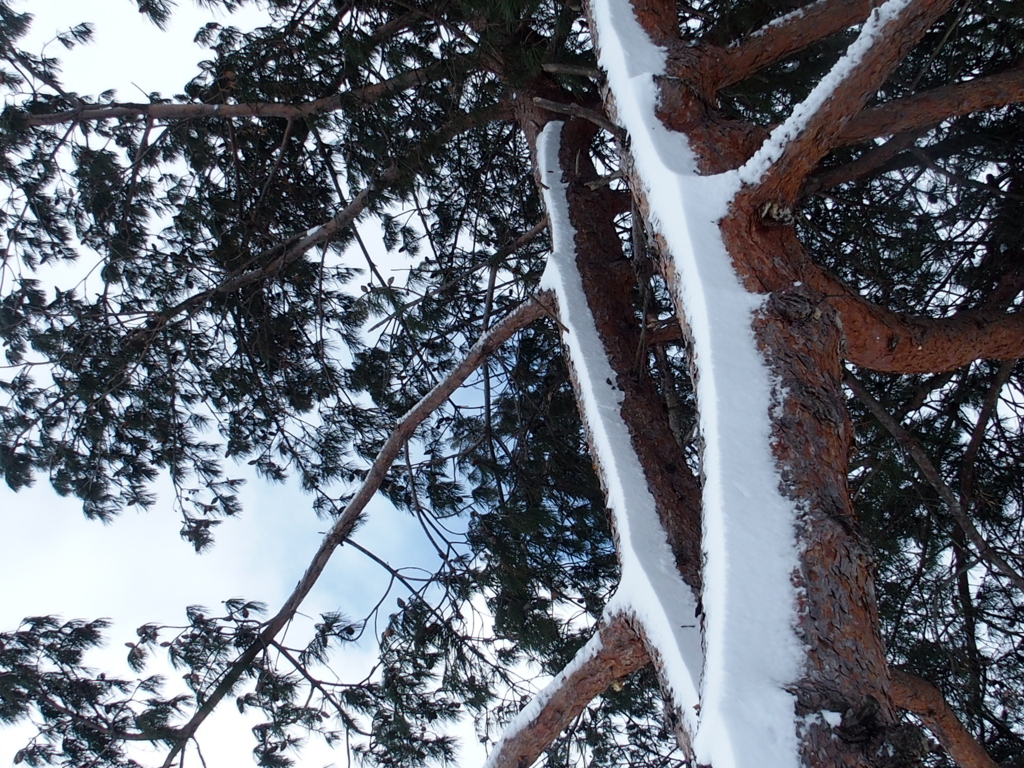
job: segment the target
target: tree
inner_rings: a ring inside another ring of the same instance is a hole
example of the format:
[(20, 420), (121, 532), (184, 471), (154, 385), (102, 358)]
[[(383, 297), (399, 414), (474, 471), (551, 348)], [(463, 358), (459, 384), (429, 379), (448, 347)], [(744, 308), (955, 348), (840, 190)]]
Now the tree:
[[(595, 763), (808, 766), (1012, 765), (1024, 751), (1020, 432), (1022, 331), (1021, 20), (1014, 5), (996, 0), (682, 2), (308, 2), (272, 1), (272, 24), (248, 34), (212, 23), (198, 33), (212, 54), (181, 94), (132, 104), (65, 91), (57, 64), (17, 48), (30, 19), (2, 4), (4, 85), (13, 95), (2, 121), (5, 243), (1, 326), (9, 364), (0, 458), (8, 485), (22, 488), (40, 474), (104, 521), (128, 505), (151, 506), (150, 481), (169, 472), (187, 540), (204, 550), (220, 517), (240, 511), (220, 456), (248, 461), (270, 479), (296, 474), (332, 525), (291, 598), (267, 619), (256, 602), (230, 599), (222, 616), (190, 607), (185, 628), (141, 627), (128, 659), (138, 673), (158, 643), (186, 673), (189, 694), (89, 672), (83, 653), (100, 639), (103, 623), (34, 618), (0, 639), (0, 701), (5, 722), (35, 717), (41, 733), (20, 755), (28, 764), (131, 765), (129, 741), (160, 742), (175, 765), (212, 711), (229, 699), (267, 714), (255, 733), (260, 764), (282, 766), (304, 730), (349, 739), (370, 764), (405, 766), (452, 759), (452, 743), (440, 726), (467, 707), (486, 735), (521, 705), (507, 667), (526, 658), (556, 677), (495, 742), (488, 765)], [(352, 539), (368, 498), (380, 491), (435, 535), (440, 570), (423, 584), (394, 573), (411, 592), (380, 638), (381, 666), (371, 679), (331, 685), (319, 674), (331, 648), (361, 634), (360, 622), (325, 614), (305, 649), (288, 647), (280, 636), (333, 553)], [(99, 293), (47, 287), (34, 274), (43, 265), (94, 252), (102, 263)], [(385, 280), (357, 228), (370, 217), (381, 222), (389, 249), (416, 254), (404, 286)], [(483, 598), (494, 617), (494, 637), (472, 638), (463, 612)], [(138, 0), (139, 10), (163, 24), (170, 8), (160, 0)], [(85, 25), (61, 38), (69, 46), (88, 40)], [(577, 740), (555, 741), (570, 724)]]

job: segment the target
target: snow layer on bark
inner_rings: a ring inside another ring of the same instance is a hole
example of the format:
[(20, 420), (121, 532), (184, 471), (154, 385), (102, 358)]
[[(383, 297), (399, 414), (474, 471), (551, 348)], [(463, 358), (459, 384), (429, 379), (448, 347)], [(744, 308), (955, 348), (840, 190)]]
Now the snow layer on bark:
[(799, 763), (795, 697), (784, 689), (800, 677), (803, 649), (796, 633), (797, 597), (791, 578), (799, 563), (796, 542), (797, 508), (780, 494), (780, 477), (771, 448), (772, 379), (753, 337), (752, 314), (761, 304), (761, 298), (745, 291), (732, 267), (717, 225), (742, 182), (738, 174), (698, 177), (696, 160), (683, 135), (668, 131), (656, 116), (658, 93), (654, 77), (665, 72), (665, 52), (652, 43), (636, 20), (629, 0), (593, 0), (592, 9), (600, 64), (606, 72), (619, 120), (629, 133), (635, 170), (646, 189), (651, 223), (664, 238), (675, 263), (678, 306), (683, 307), (692, 337), (698, 374), (697, 394), (703, 439), (705, 587), (703, 597), (706, 657), (694, 746), (697, 761), (720, 768), (797, 768)]
[(797, 105), (789, 117), (772, 131), (769, 137), (750, 160), (739, 171), (740, 181), (755, 187), (773, 163), (777, 161), (787, 145), (803, 131), (808, 121), (832, 95), (836, 88), (849, 74), (853, 67), (857, 66), (874, 43), (883, 27), (897, 16), (910, 4), (911, 0), (889, 0), (873, 10), (864, 24), (859, 35), (836, 64), (819, 82), (804, 101)]
[(567, 331), (562, 335), (578, 382), (582, 410), (601, 471), (617, 538), (621, 568), (620, 584), (605, 610), (607, 617), (621, 612), (636, 615), (656, 652), (682, 711), (694, 716), (703, 656), (693, 592), (680, 576), (640, 462), (632, 446), (629, 432), (621, 417), (622, 392), (614, 385), (615, 376), (597, 331), (576, 265), (575, 234), (570, 218), (558, 155), (562, 122), (550, 122), (543, 130), (537, 142), (538, 161), (552, 241), (552, 250), (541, 285), (556, 291), (560, 319)]
[(594, 634), (590, 639), (577, 653), (569, 664), (559, 672), (545, 688), (535, 695), (531, 701), (518, 713), (504, 730), (489, 753), (482, 768), (492, 768), (496, 759), (501, 755), (504, 744), (529, 727), (540, 714), (554, 694), (565, 685), (565, 681), (581, 667), (592, 659), (599, 653), (603, 646), (599, 632), (595, 630)]

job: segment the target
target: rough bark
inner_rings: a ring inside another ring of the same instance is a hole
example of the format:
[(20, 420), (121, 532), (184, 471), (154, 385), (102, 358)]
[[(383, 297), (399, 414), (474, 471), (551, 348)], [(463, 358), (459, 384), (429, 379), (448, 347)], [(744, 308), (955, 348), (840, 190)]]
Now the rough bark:
[[(1007, 312), (1001, 308), (965, 310), (944, 318), (931, 318), (894, 312), (867, 300), (808, 260), (801, 260), (802, 268), (798, 278), (821, 295), (839, 314), (843, 326), (846, 358), (857, 365), (871, 370), (904, 373), (941, 372), (955, 369), (978, 359), (1010, 360), (1024, 357), (1024, 312)], [(799, 248), (794, 237), (791, 247)]]
[(804, 121), (797, 134), (788, 140), (782, 152), (754, 190), (760, 202), (776, 201), (792, 205), (806, 178), (824, 156), (841, 142), (839, 138), (870, 97), (874, 95), (917, 42), (950, 5), (952, 0), (923, 0), (910, 4), (878, 25), (872, 40), (858, 61), (849, 67), (811, 116)]
[[(605, 188), (590, 183), (599, 178), (587, 151), (595, 127), (585, 120), (572, 120), (564, 128), (560, 155), (562, 168), (566, 170), (567, 196), (571, 221), (576, 232), (577, 265), (601, 341), (623, 395), (621, 414), (655, 500), (656, 508), (684, 580), (700, 594), (700, 483), (687, 463), (671, 429), (667, 409), (647, 371), (642, 327), (633, 305), (632, 294), (635, 287), (634, 269), (623, 253), (613, 220), (620, 201)], [(546, 118), (524, 103), (519, 120), (532, 146)]]
[[(763, 310), (754, 327), (756, 338), (777, 383), (778, 405), (773, 423), (773, 445), (781, 476), (781, 488), (801, 509), (799, 540), (803, 546), (800, 571), (795, 577), (803, 594), (798, 626), (806, 648), (805, 677), (794, 686), (801, 715), (826, 710), (851, 714), (835, 731), (823, 722), (812, 722), (801, 736), (804, 764), (810, 766), (874, 766), (896, 721), (888, 690), (887, 666), (878, 623), (870, 549), (859, 533), (847, 486), (847, 453), (850, 429), (842, 392), (842, 331), (835, 312), (808, 286), (796, 286), (783, 269), (773, 276), (751, 265), (770, 263), (779, 254), (779, 228), (763, 221), (756, 209), (738, 207), (722, 224), (723, 236), (737, 271), (768, 294)], [(843, 728), (853, 728), (852, 720), (858, 721), (856, 737)]]
[(598, 628), (601, 646), (597, 652), (585, 658), (568, 673), (553, 683), (555, 690), (547, 689), (541, 696), (536, 714), (526, 723), (517, 723), (518, 729), (509, 737), (498, 743), (488, 758), (485, 768), (520, 768), (531, 765), (595, 696), (600, 695), (613, 683), (625, 677), (649, 663), (650, 658), (640, 637), (623, 616), (616, 616)]
[[(883, 768), (916, 762), (921, 741), (913, 727), (900, 724), (879, 628), (870, 549), (860, 533), (847, 487), (849, 424), (843, 393), (843, 359), (882, 370), (947, 370), (977, 357), (1019, 357), (1024, 350), (1024, 321), (1000, 308), (940, 319), (903, 317), (867, 302), (816, 267), (801, 247), (790, 224), (765, 213), (765, 203), (791, 205), (822, 158), (834, 148), (891, 132), (915, 130), (934, 123), (937, 115), (961, 114), (1022, 99), (1018, 71), (978, 79), (976, 92), (958, 84), (867, 110), (863, 108), (921, 37), (948, 8), (951, 0), (920, 0), (885, 19), (835, 89), (793, 134), (762, 178), (740, 193), (719, 227), (734, 268), (748, 290), (764, 296), (763, 308), (753, 323), (754, 334), (775, 381), (772, 439), (782, 489), (799, 510), (800, 565), (793, 578), (801, 593), (797, 628), (805, 646), (804, 675), (792, 684), (798, 716), (807, 716), (797, 734), (805, 767)], [(697, 566), (695, 482), (672, 477), (678, 455), (664, 407), (636, 364), (640, 333), (630, 296), (633, 274), (618, 245), (607, 195), (587, 183), (596, 177), (587, 150), (598, 120), (577, 108), (564, 108), (544, 90), (516, 116), (531, 145), (546, 118), (541, 106), (580, 118), (567, 122), (560, 156), (577, 243), (577, 265), (603, 344), (625, 396), (621, 410), (687, 583), (699, 587)], [(766, 129), (724, 119), (714, 105), (715, 90), (865, 18), (874, 4), (823, 0), (727, 49), (683, 47), (673, 0), (633, 0), (634, 13), (653, 42), (669, 50), (669, 78), (660, 79), (659, 118), (668, 129), (685, 133), (706, 175), (741, 167), (765, 140)], [(650, 208), (625, 152), (624, 171), (643, 216)], [(677, 278), (662, 241), (662, 274), (672, 287)], [(843, 713), (841, 724), (833, 726), (815, 714), (826, 710)], [(901, 151), (907, 140), (891, 148), (882, 163)], [(614, 99), (608, 99), (608, 114), (615, 115)], [(552, 725), (537, 729), (553, 738)]]
[(855, 144), (882, 136), (902, 133), (934, 125), (958, 116), (1021, 102), (1024, 98), (1024, 67), (1016, 67), (1000, 74), (980, 77), (965, 82), (934, 89), (892, 101), (876, 107), (864, 110), (850, 120), (840, 134), (841, 144)]
[[(925, 2), (888, 22), (877, 42), (774, 163), (761, 187), (740, 195), (720, 227), (736, 272), (749, 290), (766, 295), (765, 306), (753, 325), (756, 339), (777, 384), (772, 422), (773, 447), (781, 477), (780, 487), (801, 512), (798, 539), (802, 548), (800, 567), (794, 578), (800, 588), (799, 633), (805, 645), (805, 675), (793, 685), (799, 716), (827, 710), (845, 713), (842, 725), (834, 729), (823, 720), (810, 719), (798, 735), (803, 763), (808, 766), (882, 766), (896, 746), (897, 715), (890, 698), (886, 659), (879, 629), (869, 547), (859, 534), (847, 487), (847, 449), (850, 431), (842, 389), (842, 329), (835, 312), (814, 287), (798, 284), (800, 252), (787, 247), (792, 230), (762, 216), (763, 201), (794, 198), (806, 175), (835, 143), (839, 132), (946, 5), (942, 2)], [(668, 129), (684, 131), (707, 173), (740, 165), (751, 152), (740, 141), (723, 144), (721, 131), (709, 127), (707, 102), (678, 88), (666, 99), (664, 87), (660, 116)], [(652, 13), (650, 0), (635, 9), (639, 20), (655, 43), (670, 39), (664, 14)], [(642, 184), (633, 184), (640, 210), (648, 210)], [(677, 279), (669, 258), (661, 261), (670, 286)], [(687, 308), (678, 306), (677, 315), (685, 318)]]
[(700, 55), (705, 60), (703, 66), (714, 73), (716, 89), (737, 83), (764, 68), (808, 47), (814, 43), (864, 20), (874, 5), (870, 0), (818, 0), (753, 32), (742, 40), (726, 47), (710, 47)]

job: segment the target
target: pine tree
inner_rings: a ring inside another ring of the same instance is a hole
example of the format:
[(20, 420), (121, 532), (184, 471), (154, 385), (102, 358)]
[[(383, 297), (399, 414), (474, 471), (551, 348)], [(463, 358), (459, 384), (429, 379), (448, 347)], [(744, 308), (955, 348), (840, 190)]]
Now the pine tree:
[[(284, 606), (231, 598), (219, 614), (191, 606), (182, 627), (141, 626), (127, 658), (138, 679), (95, 673), (86, 663), (106, 624), (35, 617), (0, 637), (0, 719), (39, 723), (39, 734), (17, 757), (29, 765), (134, 766), (133, 741), (162, 745), (164, 766), (178, 765), (217, 706), (262, 710), (254, 754), (262, 766), (288, 765), (301, 739), (314, 732), (374, 765), (404, 768), (454, 759), (448, 724), (467, 711), (493, 745), (488, 766), (564, 765), (861, 766), (1013, 766), (1024, 752), (1023, 369), (1024, 160), (1024, 18), (1005, 0), (662, 1), (268, 1), (271, 23), (250, 33), (212, 22), (196, 35), (211, 54), (181, 93), (133, 103), (65, 90), (58, 62), (20, 47), (32, 19), (0, 0), (0, 83), (9, 95), (0, 124), (3, 249), (0, 327), (7, 361), (0, 412), (0, 469), (14, 490), (43, 477), (100, 521), (155, 502), (152, 480), (169, 474), (185, 540), (204, 551), (222, 517), (241, 513), (228, 461), (247, 462), (272, 481), (296, 476), (331, 528)], [(441, 563), (432, 578), (412, 584), (379, 640), (380, 664), (371, 679), (331, 684), (324, 673), (368, 627), (341, 614), (324, 614), (302, 648), (281, 636), (334, 552), (351, 537), (378, 491), (431, 532)], [(99, 254), (100, 292), (46, 285), (42, 268)], [(386, 279), (358, 228), (375, 219), (394, 258), (409, 258), (405, 284)], [(555, 679), (527, 708), (510, 669), (526, 662)], [(165, 651), (186, 676), (187, 693), (144, 673), (152, 653)], [(482, 600), (493, 618), (493, 636), (477, 637), (469, 615)], [(136, 0), (139, 10), (163, 25), (173, 10), (166, 0)], [(60, 37), (68, 48), (89, 41), (85, 24)]]

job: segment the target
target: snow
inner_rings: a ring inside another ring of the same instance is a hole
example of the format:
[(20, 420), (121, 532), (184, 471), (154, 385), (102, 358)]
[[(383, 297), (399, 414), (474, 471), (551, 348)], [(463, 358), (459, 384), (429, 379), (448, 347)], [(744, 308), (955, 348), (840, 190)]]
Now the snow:
[[(640, 621), (651, 652), (658, 658), (674, 704), (692, 735), (696, 762), (722, 768), (800, 768), (798, 737), (808, 720), (795, 714), (795, 696), (786, 690), (801, 677), (805, 650), (797, 634), (798, 595), (792, 579), (799, 565), (797, 531), (799, 508), (781, 495), (781, 479), (772, 450), (770, 414), (783, 396), (757, 348), (751, 323), (764, 298), (746, 291), (733, 268), (717, 225), (743, 185), (756, 185), (864, 57), (886, 26), (909, 5), (910, 0), (890, 0), (873, 10), (856, 41), (837, 64), (741, 170), (703, 178), (684, 135), (668, 131), (657, 117), (658, 88), (654, 77), (665, 74), (665, 51), (653, 44), (637, 22), (629, 0), (591, 0), (592, 29), (619, 123), (627, 130), (635, 173), (644, 186), (651, 224), (664, 239), (677, 275), (674, 300), (692, 336), (703, 450), (704, 636), (696, 626), (694, 596), (679, 576), (620, 412), (621, 396), (594, 325), (575, 264), (575, 243), (558, 160), (561, 123), (549, 123), (538, 138), (538, 160), (554, 246), (542, 283), (557, 293), (565, 343), (577, 377), (582, 407), (605, 484), (619, 544), (623, 578), (605, 613), (632, 613)], [(834, 728), (842, 721), (839, 713), (822, 711), (813, 718)]]
[(753, 186), (759, 183), (764, 174), (773, 163), (777, 161), (788, 144), (803, 132), (808, 120), (814, 115), (860, 62), (879, 36), (886, 24), (893, 20), (910, 4), (911, 0), (889, 0), (882, 5), (872, 10), (859, 35), (832, 69), (819, 82), (804, 101), (797, 105), (787, 120), (775, 128), (765, 143), (740, 171), (739, 176), (743, 183)]
[[(591, 5), (601, 67), (605, 70), (619, 120), (628, 133), (635, 170), (646, 190), (652, 226), (665, 238), (678, 275), (676, 301), (691, 331), (698, 375), (697, 392), (703, 438), (705, 587), (703, 597), (706, 657), (693, 745), (698, 762), (722, 768), (742, 768), (770, 765), (774, 768), (798, 768), (799, 760), (794, 696), (784, 689), (801, 676), (803, 649), (796, 632), (797, 594), (791, 578), (798, 565), (796, 530), (798, 509), (780, 494), (780, 477), (771, 448), (772, 378), (756, 346), (751, 326), (753, 313), (761, 304), (761, 297), (746, 292), (734, 271), (716, 225), (744, 180), (738, 172), (712, 177), (698, 177), (694, 155), (683, 134), (669, 132), (656, 117), (657, 91), (654, 77), (665, 72), (665, 53), (651, 42), (634, 17), (629, 0), (595, 0)], [(758, 161), (774, 157), (789, 133), (777, 135)]]
[(560, 320), (566, 329), (562, 337), (578, 380), (580, 402), (598, 464), (601, 468), (618, 543), (621, 572), (619, 588), (606, 607), (606, 617), (622, 612), (635, 615), (658, 655), (681, 711), (691, 716), (695, 715), (703, 657), (694, 593), (681, 579), (640, 463), (620, 413), (622, 394), (613, 383), (616, 377), (603, 349), (576, 266), (575, 235), (570, 219), (557, 155), (562, 122), (551, 122), (539, 136), (537, 152), (552, 240), (552, 251), (541, 285), (557, 293)]
[[(751, 33), (749, 37), (754, 38), (764, 35), (769, 30), (773, 28), (784, 26), (803, 17), (809, 11), (815, 6), (823, 6), (831, 0), (819, 0), (817, 2), (805, 7), (798, 8), (791, 12), (775, 18), (760, 28)], [(733, 42), (730, 47), (735, 47), (739, 45), (741, 41)]]
[(837, 712), (824, 710), (820, 713), (823, 719), (831, 728), (838, 728), (841, 724), (843, 715)]
[(492, 768), (505, 743), (511, 740), (534, 722), (553, 695), (561, 689), (567, 679), (599, 653), (603, 646), (599, 633), (595, 631), (594, 635), (577, 653), (571, 662), (556, 675), (549, 684), (534, 697), (513, 719), (505, 729), (488, 755), (482, 768)]

